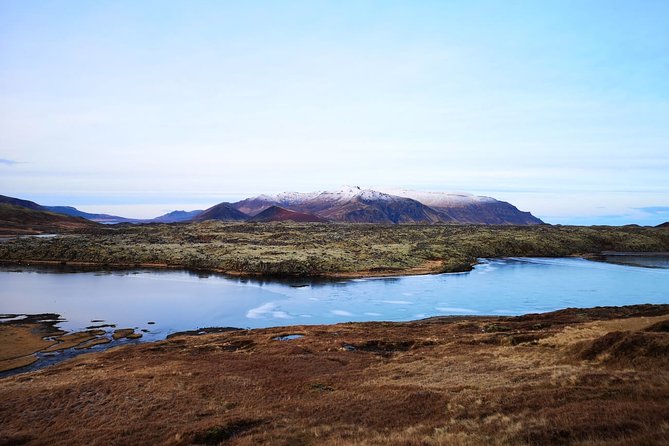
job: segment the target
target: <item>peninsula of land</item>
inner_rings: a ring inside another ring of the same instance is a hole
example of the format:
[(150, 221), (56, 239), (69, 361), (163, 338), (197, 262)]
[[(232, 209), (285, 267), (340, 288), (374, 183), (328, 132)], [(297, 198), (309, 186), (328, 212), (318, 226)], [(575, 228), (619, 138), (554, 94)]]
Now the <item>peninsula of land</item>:
[(200, 223), (99, 225), (69, 229), (54, 237), (17, 237), (4, 240), (0, 245), (0, 262), (7, 264), (49, 264), (104, 268), (135, 268), (140, 267), (185, 269), (241, 275), (258, 275), (296, 277), (356, 277), (389, 276), (469, 271), (479, 258), (598, 255), (606, 251), (645, 252), (669, 252), (669, 230), (665, 227), (589, 227), (538, 225), (524, 226), (462, 225), (398, 225), (277, 222), (273, 223), (204, 221)]

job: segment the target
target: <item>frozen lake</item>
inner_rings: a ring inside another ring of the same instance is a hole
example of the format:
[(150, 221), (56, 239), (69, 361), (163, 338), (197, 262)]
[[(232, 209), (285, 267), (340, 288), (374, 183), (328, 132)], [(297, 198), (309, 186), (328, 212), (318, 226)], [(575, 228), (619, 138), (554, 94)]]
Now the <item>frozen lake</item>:
[(569, 307), (586, 307), (648, 303), (669, 303), (669, 271), (666, 258), (647, 258), (639, 256), (637, 263), (646, 267), (596, 262), (575, 258), (517, 258), (485, 260), (469, 273), (353, 280), (334, 282), (303, 282), (290, 283), (198, 274), (181, 271), (59, 272), (53, 269), (0, 268), (0, 313), (9, 314), (58, 313), (65, 319), (58, 326), (69, 331), (79, 330), (99, 322), (146, 330), (143, 340), (161, 339), (173, 332), (208, 327), (234, 327), (247, 328), (307, 324), (328, 324), (351, 321), (405, 321), (443, 315), (514, 315), (549, 311)]

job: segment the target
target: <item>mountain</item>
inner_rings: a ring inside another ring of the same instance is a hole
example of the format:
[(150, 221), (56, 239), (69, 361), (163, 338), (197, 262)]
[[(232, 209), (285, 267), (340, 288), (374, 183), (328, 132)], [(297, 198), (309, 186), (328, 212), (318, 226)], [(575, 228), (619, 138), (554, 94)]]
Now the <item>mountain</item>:
[(319, 222), (323, 223), (328, 221), (313, 214), (304, 213), (293, 211), (274, 205), (264, 210), (253, 217), (248, 221), (261, 222), (294, 221), (295, 222)]
[(543, 222), (529, 213), (521, 211), (511, 204), (488, 197), (482, 197), (466, 194), (438, 193), (407, 191), (391, 191), (385, 192), (355, 187), (344, 187), (338, 191), (332, 191), (305, 193), (283, 193), (276, 195), (263, 195), (243, 200), (232, 205), (236, 209), (250, 215), (255, 215), (274, 205), (292, 211), (315, 215), (333, 221), (379, 223), (440, 223), (524, 225), (533, 224), (542, 224)]
[(363, 190), (358, 187), (345, 187), (338, 191), (332, 192), (328, 191), (308, 193), (284, 193), (274, 196), (262, 195), (232, 204), (236, 209), (254, 215), (272, 206), (277, 206), (286, 209), (307, 214), (313, 214), (328, 220), (348, 222), (387, 223), (436, 223), (440, 221), (439, 215), (431, 209), (414, 200), (390, 195), (371, 190)]
[(161, 223), (169, 223), (184, 222), (192, 220), (200, 214), (204, 212), (203, 210), (186, 211), (180, 210), (176, 210), (150, 220), (150, 222)]
[(409, 198), (399, 197), (371, 190), (361, 190), (343, 204), (322, 210), (318, 214), (335, 221), (368, 223), (439, 223), (441, 219), (437, 212), (417, 201)]
[(665, 222), (660, 224), (654, 227), (658, 228), (669, 228), (669, 222)]
[(191, 221), (199, 222), (209, 220), (236, 221), (243, 221), (249, 219), (250, 216), (236, 209), (229, 203), (224, 202), (207, 209), (196, 216)]
[(459, 193), (431, 192), (424, 192), (405, 190), (394, 190), (389, 192), (402, 197), (412, 198), (437, 211), (442, 215), (443, 221), (451, 222), (475, 224), (512, 225), (525, 225), (544, 224), (541, 220), (535, 217), (529, 212), (523, 212), (508, 202), (500, 201), (490, 197)]
[(106, 214), (97, 214), (84, 212), (70, 206), (44, 206), (43, 208), (49, 211), (71, 216), (84, 218), (93, 221), (106, 224), (129, 223), (138, 223), (143, 222), (143, 220), (137, 219), (133, 219), (117, 216)]
[(86, 219), (59, 214), (33, 208), (10, 204), (3, 200), (0, 204), (0, 235), (15, 235), (28, 234), (51, 233), (61, 232), (65, 230), (79, 229), (98, 226), (97, 224)]

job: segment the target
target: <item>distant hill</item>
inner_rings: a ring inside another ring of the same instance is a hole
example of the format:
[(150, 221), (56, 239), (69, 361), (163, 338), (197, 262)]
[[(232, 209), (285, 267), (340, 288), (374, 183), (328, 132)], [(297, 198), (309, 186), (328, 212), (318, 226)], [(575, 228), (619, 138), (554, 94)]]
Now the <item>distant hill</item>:
[(150, 222), (161, 223), (171, 223), (184, 222), (192, 220), (200, 214), (204, 212), (203, 210), (186, 211), (180, 210), (176, 210), (150, 220)]
[(23, 207), (26, 208), (36, 210), (46, 210), (42, 206), (34, 202), (26, 200), (19, 199), (17, 198), (0, 195), (0, 203)]
[(191, 220), (198, 222), (209, 220), (234, 221), (241, 221), (248, 220), (250, 216), (236, 209), (229, 203), (224, 202), (207, 209), (196, 216)]
[(69, 206), (47, 206), (45, 208), (51, 211), (73, 216), (79, 216), (96, 222), (108, 224), (127, 223), (171, 223), (189, 221), (204, 211), (201, 210), (189, 211), (178, 210), (170, 212), (152, 219), (135, 219), (106, 214), (98, 214), (88, 213)]
[(137, 219), (133, 219), (117, 216), (106, 214), (97, 214), (84, 212), (70, 206), (44, 206), (44, 208), (50, 211), (71, 216), (80, 217), (100, 223), (110, 224), (123, 223), (136, 223), (143, 222), (143, 220)]
[(669, 222), (666, 222), (662, 223), (656, 226), (656, 228), (669, 228)]
[(388, 191), (388, 193), (355, 187), (345, 187), (340, 190), (308, 193), (284, 193), (273, 196), (265, 195), (246, 199), (233, 204), (233, 208), (250, 215), (255, 215), (273, 206), (277, 206), (292, 211), (315, 215), (333, 221), (379, 223), (430, 223), (520, 225), (542, 224), (543, 222), (528, 212), (522, 212), (509, 203), (490, 198), (464, 194), (419, 192), (411, 191)]
[(70, 206), (43, 206), (31, 201), (0, 195), (0, 203), (14, 205), (29, 209), (55, 213), (75, 217), (79, 217), (99, 223), (125, 223), (123, 222), (136, 223), (141, 222), (143, 220), (126, 218), (107, 214), (95, 214), (82, 211)]
[(177, 210), (168, 213), (152, 219), (136, 219), (101, 213), (90, 213), (83, 211), (71, 206), (43, 206), (31, 201), (0, 195), (0, 203), (15, 205), (34, 210), (46, 211), (74, 217), (80, 217), (94, 222), (107, 224), (130, 223), (167, 223), (191, 221), (195, 217), (204, 211), (201, 210), (187, 211)]
[(276, 206), (271, 206), (250, 219), (250, 221), (259, 222), (274, 222), (283, 221), (306, 222), (319, 222), (323, 223), (328, 221), (326, 219), (310, 214), (293, 211)]
[(74, 217), (26, 207), (0, 202), (0, 235), (14, 235), (48, 233), (57, 233), (70, 230), (95, 227), (97, 223), (78, 217)]

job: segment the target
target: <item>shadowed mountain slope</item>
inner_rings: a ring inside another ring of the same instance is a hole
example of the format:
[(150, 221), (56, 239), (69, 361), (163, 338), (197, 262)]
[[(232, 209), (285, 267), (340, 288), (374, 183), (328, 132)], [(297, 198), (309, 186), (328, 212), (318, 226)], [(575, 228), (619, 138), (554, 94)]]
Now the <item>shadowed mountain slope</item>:
[(249, 221), (260, 222), (293, 221), (296, 222), (319, 222), (323, 223), (328, 221), (327, 220), (312, 214), (303, 213), (289, 210), (278, 206), (271, 206), (253, 217)]
[(202, 210), (186, 211), (180, 210), (176, 210), (150, 220), (150, 222), (159, 223), (173, 223), (190, 221), (205, 211)]
[(503, 224), (522, 225), (543, 224), (541, 220), (535, 217), (529, 212), (524, 212), (507, 202), (497, 200), (493, 198), (462, 193), (432, 192), (424, 192), (404, 190), (387, 191), (398, 196), (414, 199), (439, 212), (446, 221), (474, 224)]
[(209, 208), (196, 216), (192, 221), (196, 221), (199, 222), (209, 220), (234, 221), (243, 221), (249, 219), (249, 215), (239, 211), (233, 207), (230, 203), (224, 202)]

